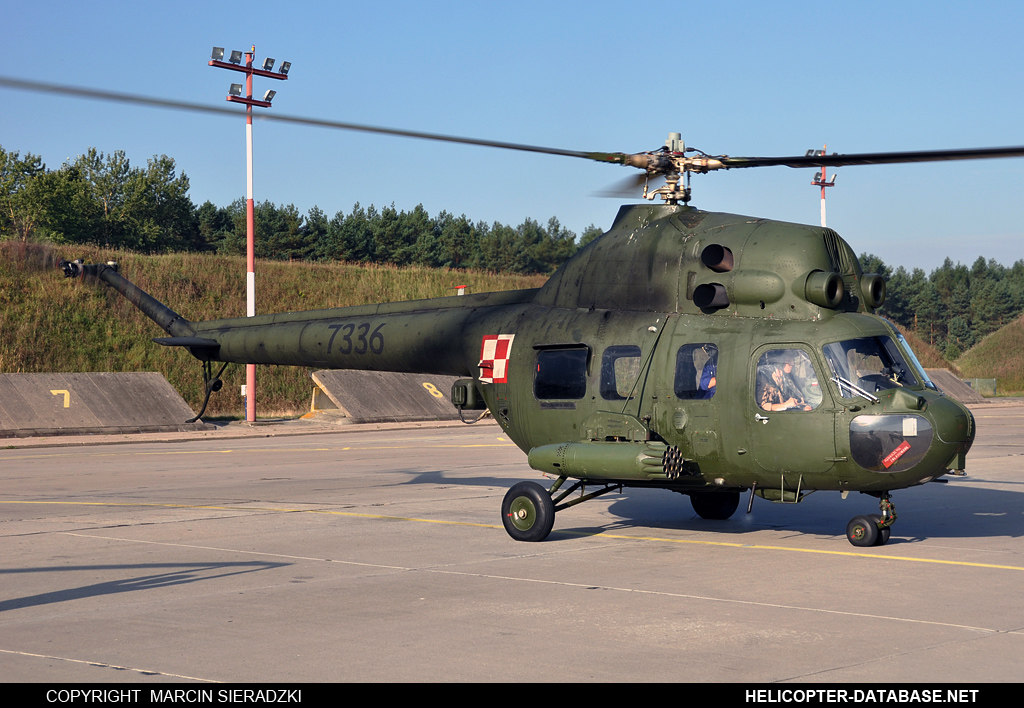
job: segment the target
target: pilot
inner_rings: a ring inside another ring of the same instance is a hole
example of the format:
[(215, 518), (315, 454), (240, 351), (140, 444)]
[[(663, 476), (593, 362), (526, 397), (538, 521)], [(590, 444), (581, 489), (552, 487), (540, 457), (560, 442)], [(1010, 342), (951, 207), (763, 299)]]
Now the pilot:
[(806, 401), (792, 377), (794, 362), (792, 356), (788, 354), (784, 354), (780, 363), (774, 365), (763, 375), (759, 371), (758, 382), (758, 399), (760, 407), (767, 411), (782, 411), (795, 409), (808, 411), (813, 408)]

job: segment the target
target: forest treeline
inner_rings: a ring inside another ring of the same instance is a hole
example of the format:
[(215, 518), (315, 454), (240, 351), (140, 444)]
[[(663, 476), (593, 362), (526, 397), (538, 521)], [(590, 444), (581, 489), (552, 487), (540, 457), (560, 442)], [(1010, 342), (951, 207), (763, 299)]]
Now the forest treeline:
[[(140, 253), (201, 252), (236, 255), (245, 253), (246, 214), (243, 198), (223, 207), (207, 201), (197, 207), (188, 195), (189, 181), (169, 156), (155, 156), (143, 167), (132, 166), (122, 150), (108, 155), (93, 149), (52, 171), (36, 155), (7, 151), (0, 145), (0, 234), (4, 238), (127, 249)], [(410, 211), (356, 204), (348, 214), (340, 210), (331, 217), (316, 206), (303, 215), (294, 205), (278, 206), (266, 200), (255, 205), (258, 258), (323, 262), (335, 261), (473, 269), (520, 274), (549, 273), (602, 231), (592, 224), (578, 237), (553, 217), (544, 224), (528, 218), (518, 227), (472, 220), (443, 211), (433, 217), (420, 205)], [(1024, 310), (1024, 259), (1008, 267), (980, 257), (970, 267), (948, 260), (929, 274), (918, 268), (891, 267), (872, 254), (861, 255), (863, 271), (879, 273), (887, 279), (887, 299), (880, 311), (954, 360), (985, 336), (1013, 320)]]
[(878, 313), (913, 331), (924, 341), (940, 349), (948, 361), (954, 361), (984, 337), (1016, 319), (1024, 309), (1024, 260), (1017, 260), (1010, 268), (979, 256), (970, 267), (946, 258), (942, 265), (928, 274), (918, 267), (910, 271), (901, 266), (893, 269), (875, 255), (861, 254), (860, 259), (864, 272), (878, 273), (886, 279), (887, 290), (885, 302)]
[[(23, 241), (44, 240), (59, 244), (84, 244), (129, 250), (147, 254), (184, 251), (244, 255), (246, 242), (246, 212), (244, 198), (222, 207), (208, 201), (197, 207), (188, 196), (188, 176), (178, 173), (173, 159), (163, 155), (148, 160), (145, 167), (132, 166), (122, 150), (108, 155), (93, 149), (54, 170), (48, 170), (38, 156), (7, 151), (0, 145), (0, 233)], [(332, 217), (315, 206), (303, 216), (294, 205), (281, 206), (265, 201), (255, 204), (256, 257), (269, 259), (317, 261), (332, 260), (367, 263), (477, 269), (522, 274), (549, 273), (602, 231), (595, 226), (587, 227), (580, 239), (553, 217), (544, 224), (529, 218), (517, 226), (476, 221), (444, 211), (433, 217), (420, 205), (410, 211), (356, 204), (349, 213), (339, 211)]]

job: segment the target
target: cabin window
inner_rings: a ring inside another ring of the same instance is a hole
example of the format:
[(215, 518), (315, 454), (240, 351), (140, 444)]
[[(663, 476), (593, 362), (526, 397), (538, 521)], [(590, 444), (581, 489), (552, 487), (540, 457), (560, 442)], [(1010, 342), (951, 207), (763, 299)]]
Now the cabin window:
[(681, 399), (709, 399), (713, 397), (717, 389), (718, 348), (713, 343), (683, 345), (677, 352), (674, 389), (675, 395)]
[(640, 373), (641, 361), (641, 350), (639, 346), (633, 345), (617, 345), (606, 348), (602, 357), (600, 385), (600, 394), (604, 400), (625, 400), (632, 393)]
[(534, 386), (535, 398), (542, 399), (580, 400), (586, 395), (586, 386), (588, 349), (583, 347), (570, 349), (551, 349), (538, 351)]
[(799, 349), (777, 349), (767, 351), (758, 359), (756, 379), (755, 403), (764, 411), (809, 411), (817, 408), (822, 400), (822, 393), (817, 375), (807, 353)]

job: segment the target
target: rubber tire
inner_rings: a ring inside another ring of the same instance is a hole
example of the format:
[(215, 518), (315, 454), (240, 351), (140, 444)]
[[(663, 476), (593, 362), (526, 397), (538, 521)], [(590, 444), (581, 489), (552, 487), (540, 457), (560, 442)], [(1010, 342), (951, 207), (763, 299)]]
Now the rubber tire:
[[(890, 539), (890, 527), (886, 527), (882, 528), (879, 528), (879, 538), (875, 545), (880, 546), (884, 545)], [(867, 517), (876, 523), (876, 525), (881, 523), (882, 519), (881, 514), (872, 514)]]
[(880, 533), (878, 526), (871, 517), (863, 516), (856, 516), (847, 524), (846, 534), (848, 541), (853, 545), (859, 547), (868, 547), (877, 545), (879, 539)]
[(740, 491), (725, 491), (723, 492), (689, 492), (691, 504), (695, 512), (703, 519), (716, 520), (724, 520), (730, 518), (737, 510), (740, 500)]
[(542, 542), (552, 530), (555, 516), (554, 504), (548, 491), (535, 482), (519, 482), (509, 489), (502, 502), (502, 521), (506, 531), (514, 540), (526, 542)]

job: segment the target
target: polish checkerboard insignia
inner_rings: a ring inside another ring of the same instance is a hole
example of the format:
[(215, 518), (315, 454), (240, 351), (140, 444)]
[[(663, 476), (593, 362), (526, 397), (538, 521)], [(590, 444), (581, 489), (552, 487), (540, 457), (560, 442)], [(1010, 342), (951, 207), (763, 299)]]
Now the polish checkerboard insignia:
[(500, 334), (498, 335), (485, 335), (482, 340), (481, 352), (479, 365), (480, 369), (479, 379), (481, 383), (507, 383), (507, 369), (511, 348), (515, 335), (511, 334)]

